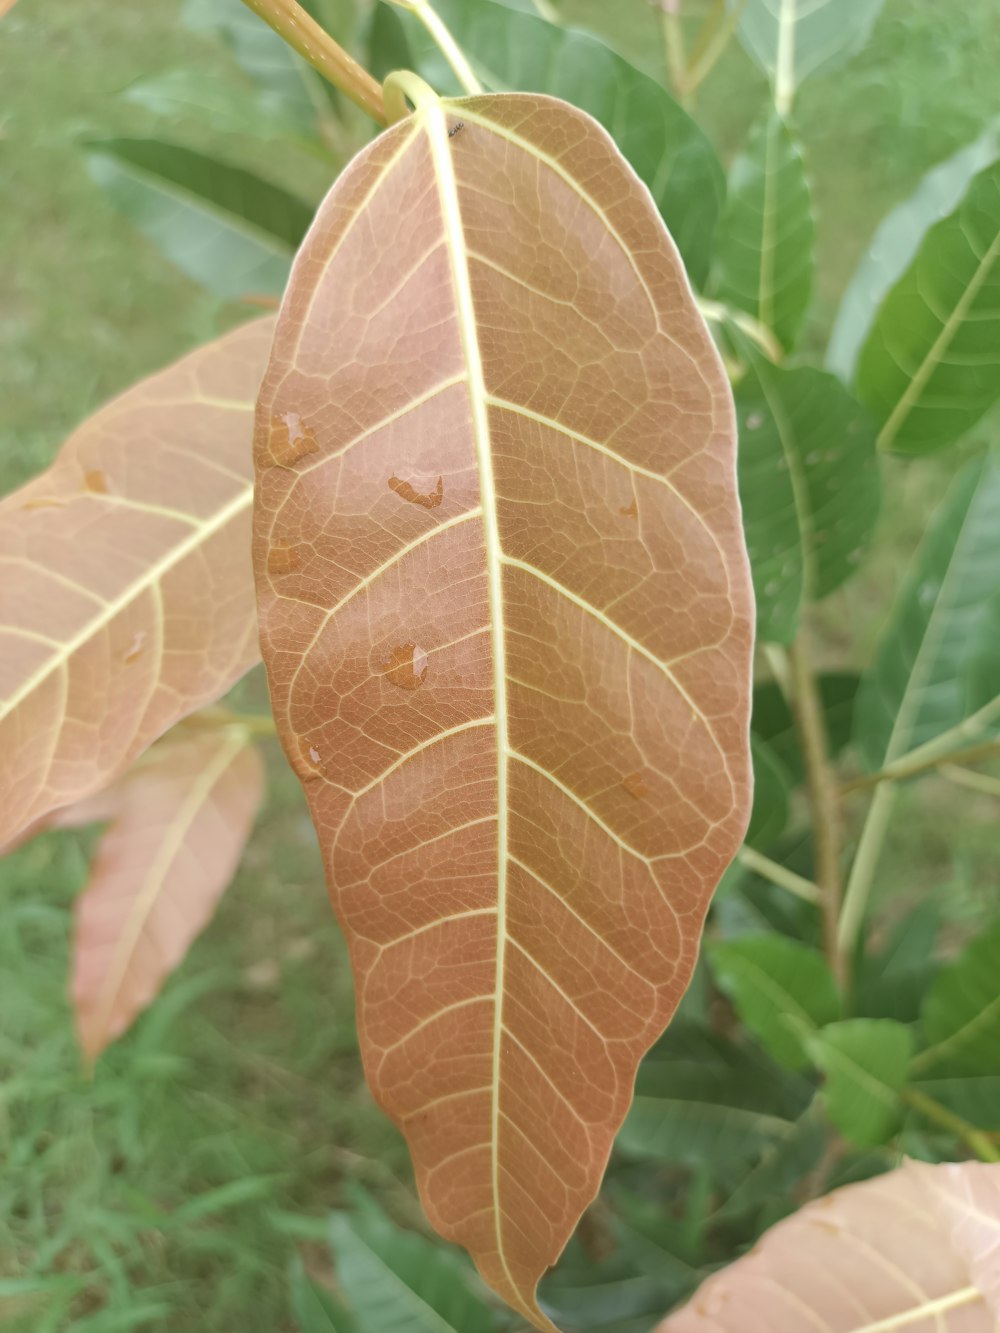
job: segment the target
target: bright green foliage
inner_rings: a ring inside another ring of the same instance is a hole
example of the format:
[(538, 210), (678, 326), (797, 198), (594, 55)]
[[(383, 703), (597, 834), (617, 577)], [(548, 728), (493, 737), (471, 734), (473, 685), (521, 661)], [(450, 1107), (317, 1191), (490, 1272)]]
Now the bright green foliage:
[(825, 1073), (824, 1098), (830, 1118), (848, 1140), (860, 1147), (876, 1146), (887, 1141), (898, 1126), (901, 1114), (900, 1093), (904, 1085), (913, 1044), (911, 1032), (906, 1026), (889, 1020), (851, 1019), (826, 1026), (807, 1042), (808, 1049), (819, 1068)]
[(860, 262), (841, 300), (826, 357), (826, 367), (847, 381), (852, 381), (859, 355), (881, 303), (915, 258), (928, 229), (957, 208), (973, 176), (1000, 155), (1000, 127), (998, 123), (975, 141), (930, 171), (912, 196), (897, 207), (881, 223)]
[(331, 1235), (338, 1285), (360, 1329), (391, 1333), (494, 1333), (496, 1316), (476, 1289), (477, 1280), (458, 1254), (415, 1234), (395, 1227), (370, 1196), (357, 1190), (352, 1211), (335, 1214), (331, 1221)]
[(789, 97), (807, 77), (817, 72), (835, 67), (864, 46), (884, 0), (728, 0), (730, 7), (741, 7), (740, 36), (746, 49), (771, 77), (777, 91)]
[(821, 955), (804, 945), (781, 936), (761, 935), (708, 945), (708, 956), (719, 986), (732, 1000), (742, 1020), (774, 1058), (790, 1069), (803, 1069), (810, 1063), (805, 1042), (815, 1029), (839, 1018), (840, 1002), (836, 986)]
[[(703, 283), (708, 273), (713, 233), (725, 190), (723, 170), (705, 134), (660, 85), (588, 33), (550, 25), (530, 14), (513, 11), (493, 0), (441, 0), (435, 6), (466, 53), (486, 88), (544, 92), (569, 100), (596, 118), (614, 137), (619, 148), (651, 190), (696, 285)], [(417, 70), (436, 88), (458, 92), (454, 77), (419, 22), (406, 12), (401, 14)]]
[(969, 1075), (1000, 1074), (1000, 926), (994, 926), (968, 944), (956, 960), (941, 971), (926, 997), (922, 1012), (922, 1025), (927, 1047), (917, 1058), (914, 1068), (923, 1076), (932, 1070), (934, 1077)]
[(801, 153), (780, 115), (773, 111), (752, 133), (745, 151), (735, 160), (729, 175), (727, 201), (719, 226), (712, 280), (713, 292), (722, 300), (752, 315), (771, 331), (786, 350), (794, 346), (810, 301), (814, 263), (814, 225), (810, 192)]
[(977, 642), (983, 623), (996, 624), (991, 612), (1000, 558), (1000, 463), (994, 458), (975, 460), (962, 470), (937, 514), (902, 588), (873, 663), (862, 683), (855, 712), (855, 733), (859, 749), (871, 769), (877, 769), (962, 723), (969, 715), (969, 646)]
[(881, 445), (908, 454), (928, 453), (951, 444), (977, 422), (1000, 395), (1000, 162), (996, 162), (973, 179), (958, 209), (928, 231), (914, 261), (883, 303), (858, 361), (857, 391), (881, 425)]
[(312, 218), (312, 208), (286, 191), (246, 171), (181, 146), (152, 140), (117, 139), (92, 142), (89, 146), (90, 172), (116, 205), (185, 272), (220, 296), (232, 297), (250, 293), (281, 293), (294, 254)]
[[(693, 1165), (704, 1164), (716, 1181), (734, 1184), (744, 1178), (766, 1148), (785, 1141), (808, 1103), (811, 1089), (777, 1068), (759, 1052), (728, 1043), (705, 1028), (677, 1021), (640, 1068), (635, 1099), (617, 1142), (622, 1151), (635, 1156)], [(731, 946), (713, 948), (713, 957)]]
[(796, 632), (804, 599), (815, 600), (828, 595), (855, 573), (878, 516), (880, 489), (872, 428), (866, 415), (835, 377), (811, 367), (784, 369), (752, 353), (749, 369), (737, 387), (736, 398), (740, 438), (740, 488), (758, 610), (758, 636), (766, 641), (789, 643)]

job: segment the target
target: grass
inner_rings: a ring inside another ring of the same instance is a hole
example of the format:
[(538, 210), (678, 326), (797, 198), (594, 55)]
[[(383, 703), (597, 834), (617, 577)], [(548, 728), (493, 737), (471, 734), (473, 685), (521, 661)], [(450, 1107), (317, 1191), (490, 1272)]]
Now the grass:
[[(4, 929), (0, 934), (0, 1327), (25, 1333), (133, 1330), (291, 1330), (285, 1284), (288, 1260), (298, 1246), (319, 1263), (323, 1219), (348, 1177), (365, 1179), (403, 1220), (416, 1218), (403, 1147), (364, 1089), (357, 1052), (346, 954), (323, 893), (318, 853), (298, 790), (275, 753), (270, 801), (242, 867), (216, 918), (154, 1008), (86, 1080), (80, 1072), (65, 991), (72, 900), (85, 880), (88, 837), (49, 834), (0, 865)], [(0, 214), (0, 336), (1, 340), (0, 490), (12, 488), (45, 464), (71, 427), (115, 391), (246, 316), (245, 308), (216, 301), (179, 275), (114, 212), (87, 176), (76, 140), (82, 133), (149, 133), (157, 122), (113, 96), (135, 78), (183, 64), (222, 86), (239, 86), (241, 76), (222, 49), (181, 29), (178, 4), (134, 5), (92, 0), (81, 16), (79, 0), (21, 0), (2, 25), (0, 152), (8, 205)], [(1000, 29), (994, 0), (967, 0), (961, 18), (932, 0), (888, 0), (871, 46), (848, 67), (804, 90), (799, 114), (820, 210), (821, 281), (814, 330), (827, 327), (839, 291), (884, 210), (910, 191), (923, 171), (976, 134), (994, 100)], [(995, 804), (937, 783), (907, 790), (886, 856), (884, 890), (939, 894), (959, 922), (983, 913), (994, 842)], [(884, 528), (876, 577), (832, 605), (827, 636), (833, 657), (856, 651), (859, 618), (874, 633), (896, 575), (940, 487), (941, 468), (914, 468)], [(766, 91), (748, 61), (734, 49), (703, 93), (705, 118), (725, 154), (733, 152)], [(218, 141), (193, 116), (169, 128), (178, 139), (225, 154), (318, 196), (316, 165), (233, 134)], [(655, 65), (659, 57), (646, 0), (565, 0), (581, 20), (630, 19), (615, 35)]]

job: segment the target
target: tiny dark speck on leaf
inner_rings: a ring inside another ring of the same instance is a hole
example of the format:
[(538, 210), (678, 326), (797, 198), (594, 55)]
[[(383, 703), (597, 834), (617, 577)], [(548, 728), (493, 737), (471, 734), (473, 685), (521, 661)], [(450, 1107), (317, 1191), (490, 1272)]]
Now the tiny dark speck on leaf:
[(464, 121), (458, 121), (448, 130), (448, 138), (455, 138), (465, 127)]

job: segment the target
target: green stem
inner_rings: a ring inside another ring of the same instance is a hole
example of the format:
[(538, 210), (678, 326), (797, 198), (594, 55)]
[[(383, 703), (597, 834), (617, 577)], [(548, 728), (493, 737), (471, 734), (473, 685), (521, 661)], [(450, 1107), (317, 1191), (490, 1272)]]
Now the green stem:
[(905, 1102), (931, 1122), (961, 1138), (981, 1162), (1000, 1163), (1000, 1150), (993, 1143), (987, 1134), (979, 1130), (938, 1102), (915, 1089), (909, 1088), (902, 1093)]
[(1000, 739), (992, 739), (970, 746), (956, 748), (937, 753), (927, 753), (927, 747), (921, 747), (875, 773), (851, 781), (843, 786), (843, 792), (847, 794), (876, 787), (888, 782), (896, 782), (906, 780), (940, 767), (974, 763), (1000, 755)]
[(689, 64), (686, 79), (686, 91), (692, 102), (698, 89), (711, 72), (729, 44), (741, 19), (746, 0), (727, 9), (724, 0), (719, 0), (712, 14), (706, 22)]
[(661, 17), (666, 63), (672, 89), (678, 101), (684, 106), (687, 99), (687, 66), (680, 8), (680, 0), (655, 0), (661, 11)]
[(939, 769), (941, 776), (957, 785), (988, 795), (1000, 797), (1000, 779), (986, 774), (981, 774), (954, 764), (945, 764)]
[(246, 5), (261, 18), (329, 82), (380, 125), (385, 126), (386, 120), (382, 91), (377, 81), (356, 61), (294, 0), (242, 0)]
[(698, 296), (696, 302), (699, 310), (705, 320), (716, 323), (729, 323), (738, 329), (760, 348), (771, 361), (778, 362), (783, 358), (783, 350), (772, 332), (762, 323), (747, 313), (720, 302)]
[(842, 824), (839, 787), (831, 764), (823, 711), (805, 630), (801, 628), (788, 654), (792, 691), (792, 708), (802, 746), (812, 817), (815, 854), (815, 877), (821, 896), (825, 953), (832, 972), (839, 985), (847, 987), (850, 955), (839, 946), (838, 931), (841, 913), (842, 884), (841, 863)]
[(421, 22), (445, 58), (462, 89), (470, 96), (482, 94), (483, 89), (464, 54), (440, 16), (435, 12), (428, 0), (389, 0), (394, 4), (412, 14)]
[(818, 886), (813, 882), (799, 875), (748, 846), (744, 846), (738, 854), (738, 861), (749, 870), (769, 880), (776, 885), (813, 904), (820, 902), (822, 895)]
[(838, 930), (838, 947), (843, 956), (851, 956), (867, 909), (868, 900), (898, 791), (890, 784), (883, 784), (877, 788), (867, 814), (846, 887)]

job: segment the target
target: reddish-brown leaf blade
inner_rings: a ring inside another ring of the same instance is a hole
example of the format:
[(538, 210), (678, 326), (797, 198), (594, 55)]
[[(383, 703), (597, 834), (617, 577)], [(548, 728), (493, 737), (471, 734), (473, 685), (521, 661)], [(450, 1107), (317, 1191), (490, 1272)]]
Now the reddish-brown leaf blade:
[[(994, 1265), (1000, 1224), (1000, 1166), (973, 1163), (932, 1166), (907, 1162), (906, 1166), (870, 1181), (847, 1187), (812, 1203), (770, 1230), (749, 1254), (704, 1283), (690, 1303), (660, 1324), (656, 1333), (778, 1333), (871, 1333), (904, 1330), (928, 1333), (997, 1333), (996, 1285), (986, 1260), (990, 1234)], [(953, 1204), (962, 1212), (964, 1198), (965, 1228), (957, 1227)], [(972, 1200), (986, 1211), (976, 1216), (970, 1209)]]
[(747, 728), (751, 598), (735, 488), (733, 413), (728, 386), (673, 247), (644, 188), (594, 121), (554, 99), (506, 95), (426, 105), (359, 155), (327, 199), (294, 268), (257, 411), (255, 561), (264, 652), (279, 731), (319, 828), (332, 898), (351, 944), (364, 1063), (376, 1096), (407, 1135), (425, 1208), (438, 1230), (469, 1248), (489, 1283), (539, 1328), (550, 1328), (533, 1293), (598, 1187), (614, 1135), (628, 1107), (637, 1061), (668, 1021), (689, 978), (710, 893), (743, 835), (749, 792)]
[[(239, 862), (264, 791), (263, 765), (245, 730), (236, 725), (179, 731), (161, 741), (112, 791), (116, 812), (98, 848), (89, 883), (76, 904), (72, 989), (80, 1043), (89, 1061), (122, 1034), (156, 995), (210, 919)], [(99, 807), (103, 818), (111, 803)]]
[(88, 420), (71, 437), (50, 469), (0, 503), (0, 845), (45, 814), (101, 789), (174, 722), (223, 694), (258, 658), (249, 547), (252, 494), (250, 434), (252, 404), (263, 370), (275, 321), (269, 317), (245, 326), (129, 390)]

